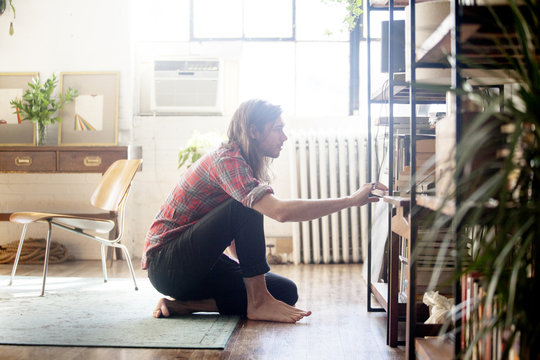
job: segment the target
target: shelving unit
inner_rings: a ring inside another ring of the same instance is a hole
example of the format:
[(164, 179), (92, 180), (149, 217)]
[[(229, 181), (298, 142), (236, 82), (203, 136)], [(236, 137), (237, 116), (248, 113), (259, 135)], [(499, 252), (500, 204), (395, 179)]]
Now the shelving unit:
[[(395, 7), (409, 7), (409, 62), (407, 78), (389, 71), (388, 85), (372, 93), (369, 80), (368, 91), (369, 96), (368, 117), (371, 131), (371, 104), (387, 104), (389, 109), (388, 117), (377, 124), (388, 127), (389, 195), (383, 199), (389, 204), (388, 256), (387, 284), (371, 283), (371, 238), (368, 245), (368, 308), (372, 293), (388, 314), (388, 344), (395, 347), (397, 343), (397, 323), (402, 317), (406, 319), (406, 348), (407, 358), (434, 359), (450, 359), (461, 350), (460, 319), (455, 319), (453, 335), (458, 341), (434, 338), (424, 338), (427, 334), (436, 335), (435, 327), (423, 326), (424, 309), (418, 304), (419, 257), (412, 258), (411, 253), (422, 242), (424, 214), (436, 211), (449, 218), (453, 217), (462, 200), (459, 196), (449, 200), (440, 194), (446, 191), (424, 194), (417, 183), (422, 176), (417, 173), (419, 160), (417, 149), (418, 140), (424, 135), (419, 130), (417, 108), (419, 104), (443, 103), (450, 100), (447, 106), (446, 126), (450, 139), (449, 145), (453, 148), (460, 142), (464, 124), (468, 121), (467, 104), (458, 96), (447, 98), (445, 93), (421, 83), (426, 80), (417, 80), (417, 73), (430, 69), (437, 69), (443, 74), (437, 83), (445, 85), (451, 90), (462, 89), (464, 80), (470, 86), (497, 87), (503, 95), (504, 85), (513, 82), (508, 72), (509, 59), (500, 53), (500, 46), (508, 48), (516, 34), (502, 34), (496, 23), (490, 20), (494, 10), (504, 24), (510, 24), (512, 14), (507, 5), (495, 5), (491, 9), (480, 5), (464, 5), (457, 0), (450, 0), (450, 13), (442, 18), (420, 44), (415, 45), (416, 13), (416, 5), (429, 1), (376, 1), (377, 6), (387, 8), (392, 22), (392, 12)], [(410, 189), (406, 194), (398, 191), (394, 163), (394, 139), (396, 135), (393, 111), (393, 104), (406, 104), (410, 107), (408, 134), (410, 175), (409, 179)], [(461, 281), (456, 281), (451, 291), (457, 306), (462, 300)], [(399, 285), (399, 272), (407, 268), (407, 280), (406, 295), (402, 294)], [(449, 229), (448, 233), (453, 239), (453, 246), (459, 247), (456, 229)], [(451, 266), (461, 267), (461, 258), (455, 257)], [(368, 33), (368, 57), (370, 60), (370, 38)], [(443, 183), (436, 172), (436, 185)], [(456, 179), (450, 178), (449, 186), (455, 184)], [(462, 60), (465, 56), (468, 60), (466, 67)], [(392, 44), (388, 55), (392, 60)], [(368, 59), (368, 71), (372, 68)], [(373, 145), (369, 136), (370, 150)], [(367, 17), (369, 24), (369, 6)]]

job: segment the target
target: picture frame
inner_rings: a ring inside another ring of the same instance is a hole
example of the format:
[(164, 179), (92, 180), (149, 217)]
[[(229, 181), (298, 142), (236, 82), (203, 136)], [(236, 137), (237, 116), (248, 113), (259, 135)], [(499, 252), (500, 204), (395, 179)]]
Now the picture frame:
[(36, 141), (35, 136), (35, 124), (30, 121), (21, 121), (10, 104), (10, 100), (12, 100), (14, 96), (18, 96), (22, 97), (25, 91), (29, 88), (28, 84), (31, 83), (34, 78), (39, 76), (39, 72), (0, 72), (0, 146), (22, 146), (35, 145)]
[(63, 94), (69, 87), (78, 90), (78, 95), (73, 102), (65, 105), (60, 114), (63, 120), (58, 126), (58, 145), (75, 146), (117, 146), (118, 130), (119, 72), (61, 72), (60, 77), (60, 90)]

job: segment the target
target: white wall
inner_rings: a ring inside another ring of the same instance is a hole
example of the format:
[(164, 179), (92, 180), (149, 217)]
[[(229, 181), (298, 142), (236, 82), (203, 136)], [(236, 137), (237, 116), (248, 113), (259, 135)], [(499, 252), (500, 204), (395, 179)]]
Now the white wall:
[[(143, 146), (143, 171), (136, 176), (128, 207), (125, 244), (129, 247), (134, 257), (140, 257), (145, 234), (161, 204), (180, 176), (180, 171), (176, 169), (178, 151), (196, 129), (200, 132), (215, 131), (225, 133), (231, 113), (244, 95), (238, 89), (242, 62), (234, 46), (191, 44), (185, 42), (185, 28), (177, 22), (165, 22), (153, 12), (164, 1), (158, 1), (154, 8), (147, 2), (123, 0), (110, 1), (100, 0), (89, 2), (81, 0), (66, 1), (54, 0), (50, 1), (29, 0), (16, 2), (15, 36), (9, 37), (8, 30), (11, 14), (7, 13), (0, 17), (0, 72), (38, 71), (43, 78), (66, 71), (120, 71), (119, 143), (123, 145), (133, 144)], [(141, 61), (148, 60), (149, 52), (163, 54), (207, 53), (223, 57), (231, 64), (229, 90), (227, 94), (226, 112), (224, 116), (203, 117), (185, 116), (154, 117), (137, 115), (139, 107), (139, 71)], [(100, 175), (92, 174), (0, 174), (0, 212), (23, 210), (86, 212), (94, 211), (87, 203)], [(296, 105), (285, 106), (284, 118), (288, 129), (316, 127), (352, 127), (359, 120), (342, 115), (311, 117), (300, 117), (295, 115)], [(295, 76), (298, 81), (305, 78), (292, 94), (307, 91), (311, 86), (324, 95), (326, 81), (332, 80), (327, 67), (337, 66), (327, 59), (327, 54), (316, 55), (316, 44), (307, 44), (309, 52), (321, 65), (320, 78), (312, 79), (303, 68)], [(67, 245), (71, 254), (78, 258), (99, 258), (99, 246), (71, 236), (58, 229), (55, 239)], [(290, 194), (286, 148), (283, 154), (273, 165), (276, 178), (273, 185), (278, 196), (285, 198)], [(291, 225), (266, 220), (266, 235), (274, 237), (291, 236)], [(0, 244), (18, 239), (21, 228), (14, 224), (0, 223)], [(342, 51), (341, 43), (335, 43), (337, 64), (347, 64), (347, 53)], [(330, 103), (333, 96), (345, 102), (348, 88), (337, 91), (327, 90)], [(140, 12), (141, 6), (149, 10), (143, 21), (134, 21), (130, 14)], [(28, 233), (30, 237), (44, 236), (45, 228), (37, 226)], [(155, 26), (162, 30), (161, 34), (169, 34), (158, 41), (150, 30)], [(248, 67), (242, 76), (258, 76), (253, 67)], [(177, 13), (185, 11), (186, 0), (177, 2)], [(302, 101), (297, 104), (302, 109), (309, 108), (309, 101)], [(262, 79), (271, 80), (271, 74), (266, 74)], [(306, 4), (305, 0), (297, 0), (297, 4)], [(291, 64), (283, 63), (285, 69)]]
[[(14, 36), (8, 34), (9, 23), (12, 18), (12, 11), (6, 11), (0, 18), (0, 72), (39, 72), (43, 79), (50, 77), (53, 72), (59, 77), (60, 72), (77, 71), (120, 71), (119, 127), (124, 130), (120, 135), (120, 141), (124, 141), (126, 130), (131, 128), (132, 110), (132, 71), (130, 49), (130, 0), (109, 1), (105, 0), (87, 1), (80, 0), (70, 1), (55, 0), (47, 1), (29, 0), (27, 1), (13, 1), (17, 15), (14, 21)], [(21, 210), (60, 211), (85, 212), (94, 211), (89, 204), (89, 198), (100, 175), (90, 174), (63, 175), (59, 174), (0, 174), (0, 213)], [(55, 239), (67, 245), (69, 252), (78, 258), (99, 258), (99, 245), (79, 239), (74, 240), (59, 230)], [(8, 223), (0, 223), (0, 242), (4, 243), (16, 240), (20, 237), (21, 227)], [(28, 233), (30, 237), (44, 236), (44, 228), (38, 225)], [(57, 127), (52, 127), (48, 131), (55, 141)]]

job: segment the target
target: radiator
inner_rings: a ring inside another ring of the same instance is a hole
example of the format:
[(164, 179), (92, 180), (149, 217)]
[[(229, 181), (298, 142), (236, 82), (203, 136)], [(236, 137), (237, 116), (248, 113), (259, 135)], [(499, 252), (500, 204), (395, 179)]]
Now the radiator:
[[(321, 130), (319, 131), (295, 131), (289, 135), (289, 156), (291, 187), (291, 196), (298, 198), (334, 198), (351, 194), (362, 184), (366, 182), (367, 159), (366, 154), (367, 135), (349, 131)], [(362, 239), (367, 239), (367, 212), (365, 208), (354, 207), (311, 221), (293, 223), (293, 260), (295, 264), (301, 263), (357, 263), (362, 261), (362, 249), (365, 245)]]

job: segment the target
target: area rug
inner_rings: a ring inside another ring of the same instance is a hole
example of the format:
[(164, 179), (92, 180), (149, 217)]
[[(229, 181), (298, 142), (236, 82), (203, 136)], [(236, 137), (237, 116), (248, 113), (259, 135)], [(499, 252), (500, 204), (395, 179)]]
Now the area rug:
[(45, 296), (40, 298), (41, 277), (16, 276), (13, 286), (7, 286), (10, 277), (0, 275), (0, 344), (31, 345), (46, 345), (100, 347), (186, 348), (223, 349), (235, 328), (239, 318), (234, 316), (224, 316), (214, 313), (203, 313), (177, 317), (156, 319), (152, 317), (152, 311), (161, 295), (155, 291), (147, 279), (137, 279), (139, 290), (135, 292), (132, 279), (110, 279), (107, 284), (101, 278), (48, 277)]

